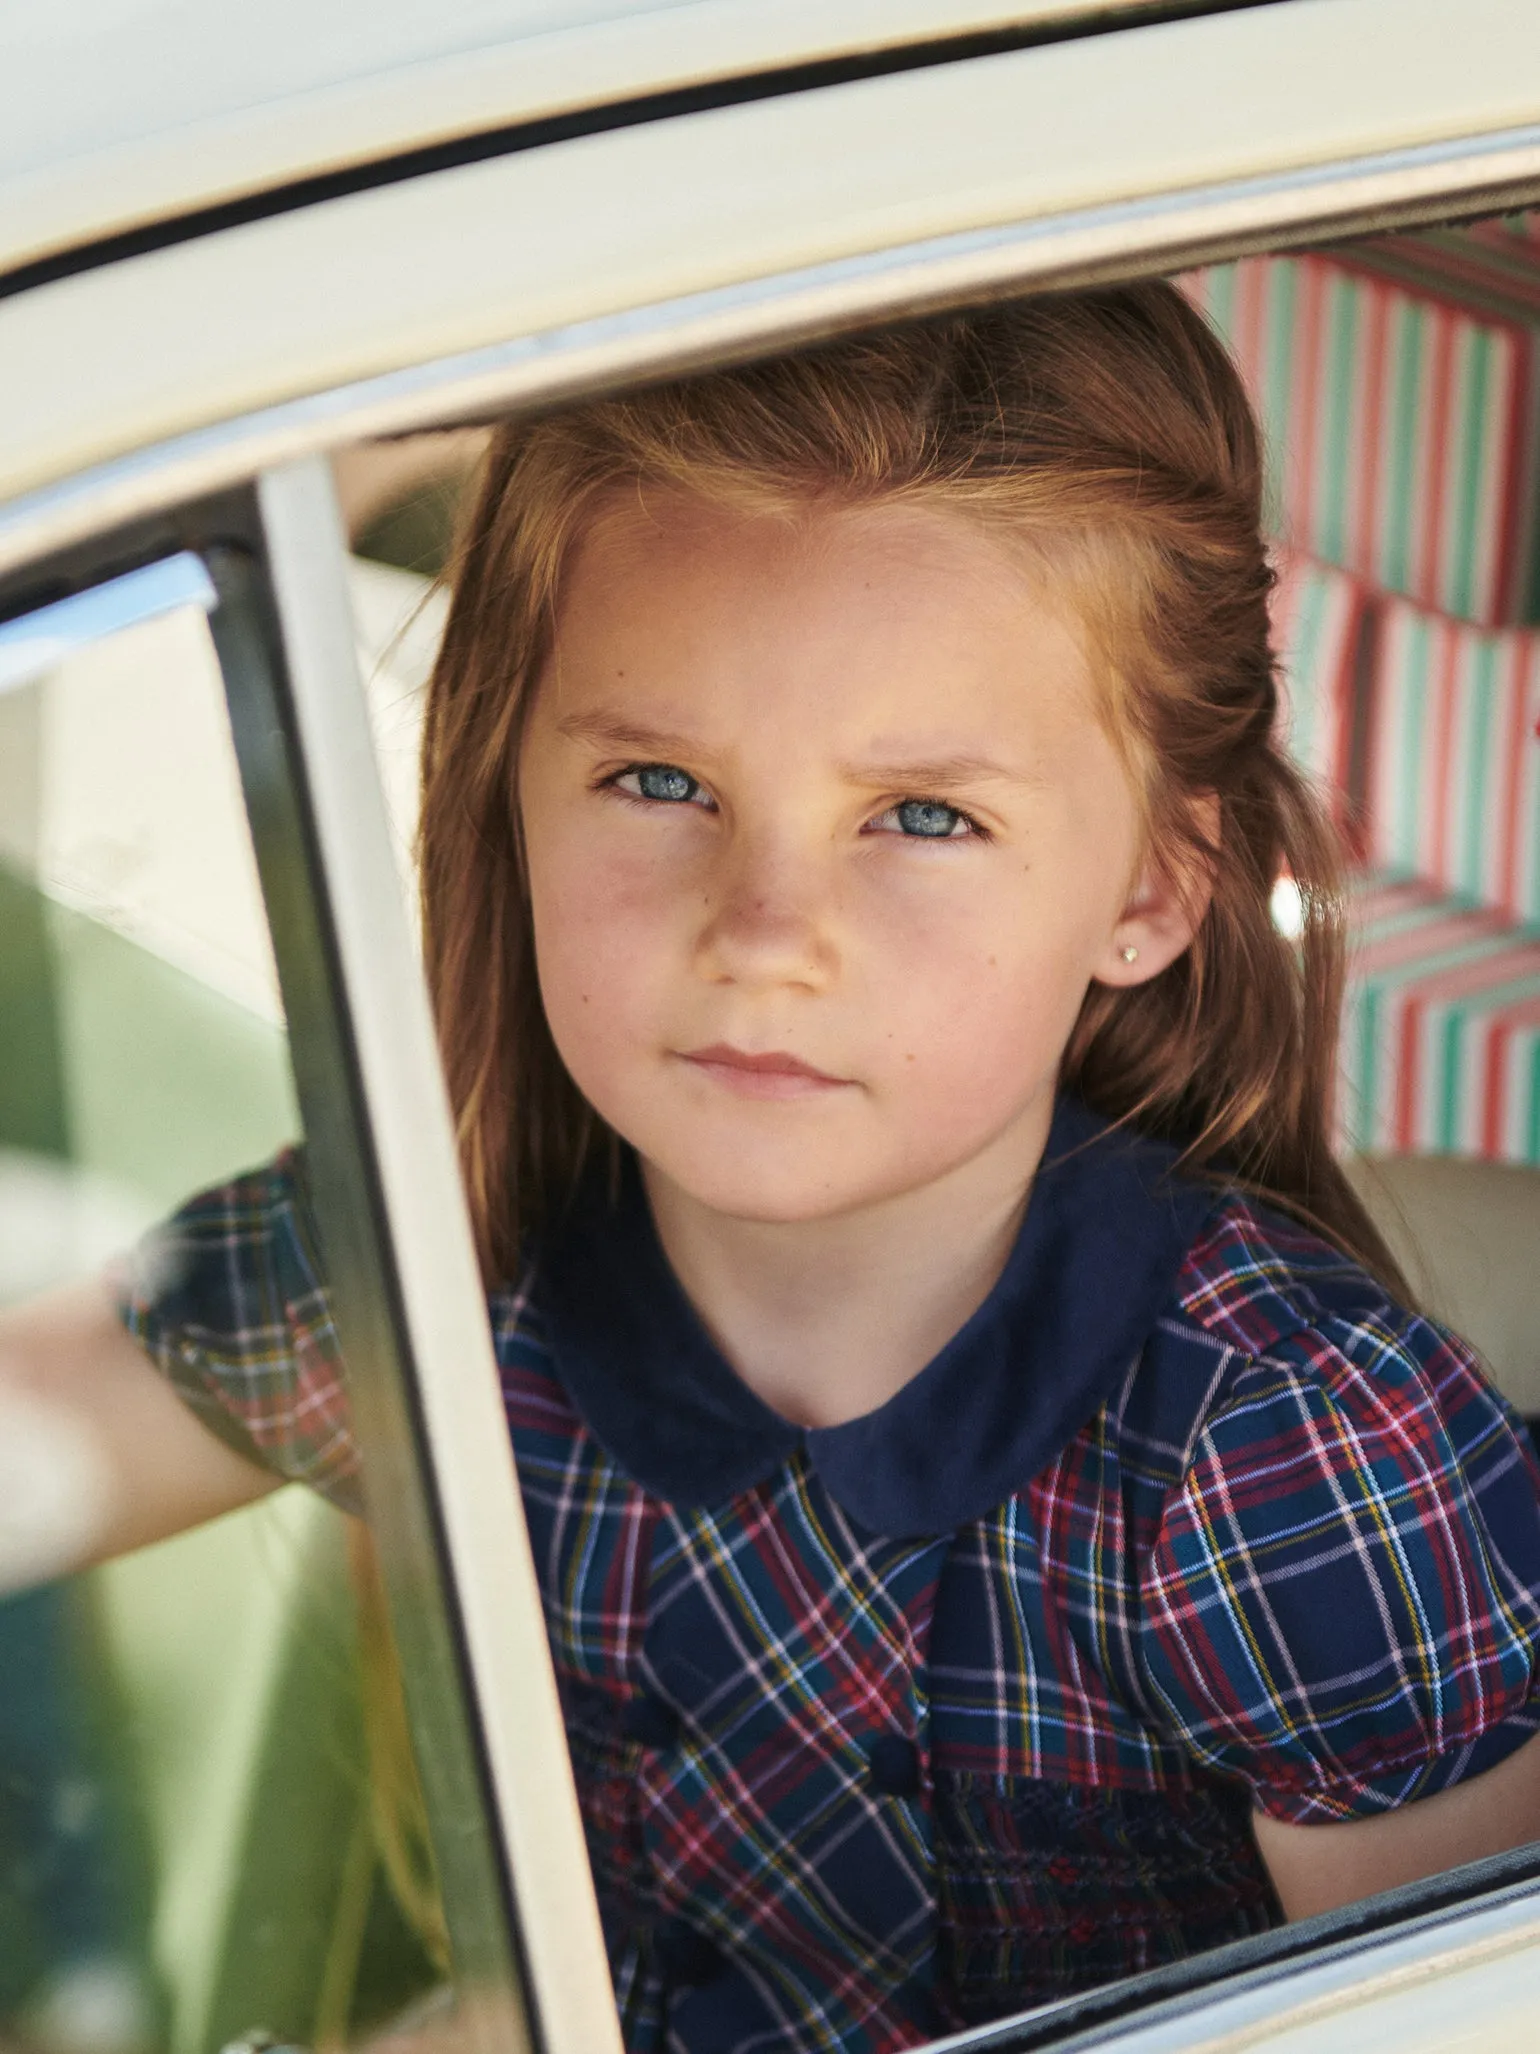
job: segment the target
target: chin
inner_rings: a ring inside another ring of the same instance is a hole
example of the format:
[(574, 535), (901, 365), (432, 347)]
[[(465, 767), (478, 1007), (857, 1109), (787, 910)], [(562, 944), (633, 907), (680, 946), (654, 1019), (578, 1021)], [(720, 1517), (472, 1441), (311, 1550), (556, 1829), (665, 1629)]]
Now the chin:
[(874, 1181), (852, 1176), (849, 1159), (826, 1171), (808, 1161), (805, 1153), (796, 1161), (755, 1159), (747, 1150), (713, 1152), (697, 1156), (665, 1145), (656, 1152), (641, 1148), (656, 1169), (696, 1203), (725, 1217), (767, 1224), (797, 1225), (840, 1215), (890, 1195)]

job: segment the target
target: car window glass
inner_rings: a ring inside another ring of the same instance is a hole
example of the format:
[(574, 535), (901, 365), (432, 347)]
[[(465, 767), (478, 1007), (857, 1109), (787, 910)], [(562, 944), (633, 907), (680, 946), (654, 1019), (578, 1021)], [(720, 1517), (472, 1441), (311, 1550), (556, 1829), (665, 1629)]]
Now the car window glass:
[[(0, 2041), (70, 2054), (202, 2053), (257, 2028), (300, 2042), (342, 2045), (445, 1990), (451, 1958), (376, 1572), (363, 1526), (316, 1492), (296, 1488), (105, 1567), (0, 1597)], [(214, 594), (192, 558), (192, 602), (51, 652), (13, 620), (0, 638), (0, 1304), (15, 1304), (103, 1270), (190, 1197), (283, 1159), (303, 1143), (285, 1021), (206, 607)], [(241, 1198), (251, 1230), (263, 1232), (263, 1187), (248, 1183)], [(397, 1801), (383, 1831), (379, 1792), (389, 1781)]]

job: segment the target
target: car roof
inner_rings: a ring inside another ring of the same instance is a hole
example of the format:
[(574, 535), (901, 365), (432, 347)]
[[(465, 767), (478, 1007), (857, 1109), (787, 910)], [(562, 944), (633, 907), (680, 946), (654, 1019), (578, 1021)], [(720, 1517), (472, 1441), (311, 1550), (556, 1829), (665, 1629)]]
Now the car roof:
[(484, 132), (610, 102), (798, 67), (877, 59), (948, 42), (968, 44), (1154, 12), (1157, 0), (462, 0), (436, 9), (408, 0), (72, 0), (68, 7), (0, 9), (0, 273), (102, 239), (303, 180)]
[[(640, 116), (407, 175), (387, 173), (248, 218), (207, 221), (0, 300), (0, 386), (26, 400), (0, 411), (0, 575), (100, 527), (207, 492), (301, 452), (488, 415), (1000, 292), (1155, 270), (1350, 226), (1377, 225), (1540, 193), (1540, 13), (1531, 0), (1462, 0), (1461, 35), (1450, 42), (1448, 0), (1280, 0), (1035, 47), (995, 51)], [(704, 20), (700, 2), (673, 11)]]

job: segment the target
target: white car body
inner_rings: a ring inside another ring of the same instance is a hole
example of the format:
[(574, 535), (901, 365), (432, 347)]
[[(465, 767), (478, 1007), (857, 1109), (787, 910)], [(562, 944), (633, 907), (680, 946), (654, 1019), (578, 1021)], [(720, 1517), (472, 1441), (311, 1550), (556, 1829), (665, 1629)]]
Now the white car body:
[[(360, 439), (455, 425), (611, 384), (741, 357), (890, 317), (1004, 293), (1174, 269), (1197, 260), (1540, 200), (1540, 8), (1531, 0), (1294, 0), (1210, 9), (1045, 0), (990, 6), (948, 0), (489, 0), (434, 11), (400, 0), (81, 0), (57, 13), (13, 6), (0, 30), (0, 615), (18, 612), (72, 564), (106, 564), (112, 537), (257, 479), (360, 1055), (483, 1739), (538, 2044), (550, 2054), (601, 2054), (616, 2032), (531, 1578), (507, 1595), (527, 1552), (487, 1360), (446, 1112), (369, 750), (322, 457)], [(1528, 2052), (1540, 2028), (1540, 1859), (1525, 1855), (1440, 1884), (947, 2043), (962, 2048), (1266, 2049)]]

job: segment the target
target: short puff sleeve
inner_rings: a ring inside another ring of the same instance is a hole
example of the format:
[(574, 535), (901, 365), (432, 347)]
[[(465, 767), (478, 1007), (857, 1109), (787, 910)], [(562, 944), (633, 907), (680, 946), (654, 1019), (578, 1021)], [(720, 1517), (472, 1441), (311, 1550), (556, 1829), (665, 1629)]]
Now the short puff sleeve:
[(346, 1511), (360, 1509), (357, 1458), (341, 1354), (321, 1273), (301, 1150), (283, 1152), (272, 1164), (199, 1195), (139, 1244), (118, 1281), (123, 1322), (187, 1404), (216, 1435), (244, 1455), (285, 1478), (310, 1483)]
[(1526, 1431), (1462, 1346), (1429, 1322), (1387, 1307), (1299, 1331), (1225, 1380), (1167, 1506), (1141, 1580), (1143, 1678), (1161, 1718), (1191, 1755), (1249, 1784), (1257, 1807), (1283, 1822), (1321, 1822), (1373, 1815), (1493, 1766), (1540, 1728), (1540, 1476)]

